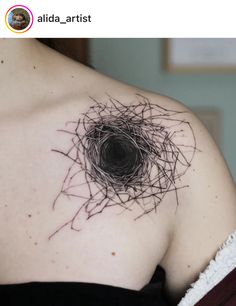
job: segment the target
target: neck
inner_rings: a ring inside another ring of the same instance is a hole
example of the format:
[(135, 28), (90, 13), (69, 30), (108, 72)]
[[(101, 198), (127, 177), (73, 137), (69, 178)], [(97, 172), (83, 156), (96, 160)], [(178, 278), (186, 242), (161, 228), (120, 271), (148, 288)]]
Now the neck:
[[(4, 95), (10, 99), (11, 105), (3, 99), (0, 100), (0, 110), (14, 111), (18, 108), (27, 108), (37, 106), (38, 100), (45, 101), (44, 96), (52, 91), (59, 96), (64, 94), (63, 90), (68, 90), (72, 96), (73, 92), (78, 92), (87, 86), (90, 74), (89, 69), (75, 62), (46, 46), (35, 39), (0, 39), (0, 92), (3, 98)], [(24, 99), (20, 102), (15, 97), (15, 95), (30, 97), (30, 99)]]
[(0, 42), (1, 53), (6, 49), (11, 53), (9, 48), (16, 48), (20, 50), (21, 49), (26, 49), (31, 48), (33, 43), (37, 42), (37, 40), (30, 38), (25, 38), (27, 39), (21, 38), (2, 38), (1, 37)]
[(75, 69), (77, 74), (84, 74), (88, 73), (90, 69), (85, 66), (71, 60), (67, 57), (53, 50), (42, 43), (35, 39), (30, 39), (0, 39), (0, 82), (2, 75), (6, 80), (8, 75), (12, 79), (18, 75), (27, 75), (30, 81), (32, 74), (32, 69), (36, 70), (39, 77), (42, 72), (44, 78), (51, 75), (55, 74), (60, 75), (64, 75), (70, 72)]
[[(0, 60), (2, 64), (8, 65), (8, 69), (10, 68), (9, 66), (14, 65), (16, 70), (21, 67), (25, 69), (35, 60), (38, 55), (37, 47), (38, 48), (40, 44), (34, 39), (0, 39)], [(4, 69), (5, 65), (1, 66), (0, 65), (0, 70)]]

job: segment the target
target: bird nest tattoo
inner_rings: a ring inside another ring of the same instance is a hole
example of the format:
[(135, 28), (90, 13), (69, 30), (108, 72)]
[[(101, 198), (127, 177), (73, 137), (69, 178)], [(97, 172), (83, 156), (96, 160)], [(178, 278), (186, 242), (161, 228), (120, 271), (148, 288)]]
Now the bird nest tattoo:
[[(107, 101), (103, 103), (90, 97), (94, 104), (75, 121), (67, 121), (65, 129), (58, 130), (70, 137), (70, 148), (66, 151), (55, 149), (51, 151), (59, 153), (71, 161), (70, 165), (59, 192), (53, 203), (54, 210), (60, 198), (76, 199), (77, 207), (72, 217), (58, 228), (50, 235), (49, 240), (61, 230), (68, 226), (72, 229), (78, 231), (82, 229), (83, 220), (87, 220), (101, 213), (110, 207), (117, 206), (121, 207), (121, 212), (132, 211), (135, 205), (140, 211), (135, 220), (149, 213), (155, 211), (167, 193), (175, 192), (177, 206), (178, 204), (178, 189), (186, 187), (181, 185), (181, 178), (186, 172), (190, 166), (196, 151), (196, 140), (190, 122), (183, 120), (183, 112), (169, 110), (152, 103), (149, 99), (137, 93), (134, 102), (128, 105), (107, 95)], [(188, 138), (187, 144), (182, 140)]]

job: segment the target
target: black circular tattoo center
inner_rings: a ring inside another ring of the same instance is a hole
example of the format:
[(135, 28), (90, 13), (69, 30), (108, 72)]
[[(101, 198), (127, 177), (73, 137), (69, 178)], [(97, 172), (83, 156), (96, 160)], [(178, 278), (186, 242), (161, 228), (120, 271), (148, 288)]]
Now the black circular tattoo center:
[(133, 173), (141, 163), (141, 159), (140, 152), (135, 146), (130, 139), (122, 135), (115, 136), (110, 136), (110, 137), (104, 141), (100, 148), (99, 157), (100, 155), (99, 167), (105, 172), (109, 174), (117, 177), (121, 177), (129, 175)]

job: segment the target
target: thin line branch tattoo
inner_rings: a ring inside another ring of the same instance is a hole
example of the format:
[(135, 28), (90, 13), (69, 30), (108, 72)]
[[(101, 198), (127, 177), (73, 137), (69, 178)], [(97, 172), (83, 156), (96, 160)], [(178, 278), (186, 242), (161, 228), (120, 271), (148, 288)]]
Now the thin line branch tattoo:
[[(52, 205), (54, 211), (60, 198), (76, 199), (77, 207), (72, 217), (53, 232), (49, 237), (50, 239), (68, 225), (72, 230), (81, 231), (83, 222), (101, 213), (109, 207), (117, 206), (121, 207), (121, 213), (133, 210), (134, 206), (138, 206), (141, 212), (133, 219), (136, 220), (149, 213), (155, 211), (167, 193), (175, 192), (177, 206), (179, 205), (178, 190), (189, 186), (182, 186), (180, 178), (184, 175), (190, 166), (197, 149), (195, 136), (190, 122), (177, 117), (184, 112), (169, 110), (151, 103), (149, 99), (137, 93), (135, 103), (126, 105), (107, 94), (107, 102), (103, 103), (91, 97), (93, 105), (75, 121), (67, 121), (64, 129), (57, 130), (71, 137), (71, 145), (67, 152), (59, 149), (53, 149), (52, 151), (60, 154), (72, 162), (62, 183), (61, 188)], [(180, 142), (186, 137), (188, 138), (188, 145)]]

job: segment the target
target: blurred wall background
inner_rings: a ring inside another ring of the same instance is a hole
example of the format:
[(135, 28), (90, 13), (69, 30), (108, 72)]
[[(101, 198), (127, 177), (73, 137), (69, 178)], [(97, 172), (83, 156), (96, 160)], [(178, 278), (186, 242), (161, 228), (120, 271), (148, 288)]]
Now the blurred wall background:
[(220, 146), (236, 182), (236, 131), (236, 73), (230, 73), (219, 74), (215, 73), (193, 74), (188, 73), (184, 74), (173, 74), (166, 72), (163, 68), (163, 64), (164, 58), (163, 49), (164, 39), (145, 38), (117, 39), (118, 38), (105, 39), (97, 38), (89, 40), (89, 63), (97, 70), (114, 78), (139, 87), (173, 97), (174, 98), (181, 101), (190, 108), (201, 107), (210, 107), (217, 108), (220, 112), (222, 120), (221, 131), (221, 139)]

